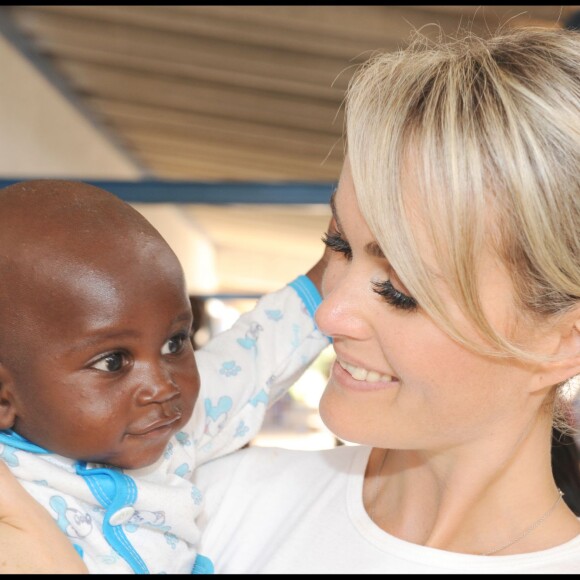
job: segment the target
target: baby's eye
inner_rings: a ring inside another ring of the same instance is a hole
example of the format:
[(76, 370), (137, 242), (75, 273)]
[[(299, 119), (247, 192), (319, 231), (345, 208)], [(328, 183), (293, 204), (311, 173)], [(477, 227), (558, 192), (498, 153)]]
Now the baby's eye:
[(186, 341), (188, 337), (185, 334), (181, 333), (172, 337), (163, 345), (161, 350), (161, 354), (175, 354), (180, 352), (183, 348)]
[(119, 352), (115, 352), (107, 355), (92, 365), (92, 368), (102, 371), (107, 372), (116, 372), (122, 369), (126, 361), (125, 355)]

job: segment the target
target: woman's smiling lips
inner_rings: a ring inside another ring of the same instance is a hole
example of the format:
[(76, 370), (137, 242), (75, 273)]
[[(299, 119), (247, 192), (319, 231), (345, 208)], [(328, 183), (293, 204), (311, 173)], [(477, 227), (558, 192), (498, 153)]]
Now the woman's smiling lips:
[(399, 381), (397, 377), (364, 368), (345, 361), (341, 358), (337, 357), (332, 369), (332, 375), (336, 381), (346, 388), (360, 390), (379, 390), (399, 383)]

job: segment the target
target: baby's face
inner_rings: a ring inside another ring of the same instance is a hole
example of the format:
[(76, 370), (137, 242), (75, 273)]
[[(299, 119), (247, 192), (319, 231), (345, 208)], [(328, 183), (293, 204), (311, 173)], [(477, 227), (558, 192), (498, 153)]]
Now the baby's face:
[(42, 290), (26, 303), (21, 318), (26, 329), (18, 328), (14, 336), (23, 355), (20, 364), (12, 364), (16, 417), (13, 428), (22, 436), (51, 451), (71, 458), (110, 464), (124, 468), (140, 468), (155, 462), (162, 454), (170, 438), (190, 419), (199, 390), (199, 376), (190, 339), (192, 315), (189, 299), (185, 290), (182, 270), (174, 256), (154, 245), (141, 265), (129, 257), (124, 260), (122, 248), (109, 266), (106, 258), (100, 263), (90, 265), (62, 263), (51, 266), (58, 275), (51, 280), (49, 269), (40, 267), (39, 280), (34, 281)]

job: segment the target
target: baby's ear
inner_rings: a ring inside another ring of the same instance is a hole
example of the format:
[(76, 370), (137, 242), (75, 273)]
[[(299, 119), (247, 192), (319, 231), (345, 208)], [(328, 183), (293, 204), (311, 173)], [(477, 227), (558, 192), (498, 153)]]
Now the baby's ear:
[(12, 394), (13, 388), (13, 380), (9, 372), (4, 365), (0, 361), (0, 429), (2, 430), (11, 428), (15, 422), (16, 411), (14, 403), (14, 399)]

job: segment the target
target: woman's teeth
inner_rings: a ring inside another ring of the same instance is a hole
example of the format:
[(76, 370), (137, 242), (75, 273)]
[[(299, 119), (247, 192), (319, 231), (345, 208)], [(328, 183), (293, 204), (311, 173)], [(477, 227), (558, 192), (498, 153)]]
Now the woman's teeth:
[(380, 374), (375, 371), (370, 371), (366, 369), (359, 367), (353, 365), (339, 360), (340, 366), (346, 370), (354, 379), (359, 381), (376, 382), (382, 381), (383, 382), (391, 382), (394, 378), (390, 375)]

